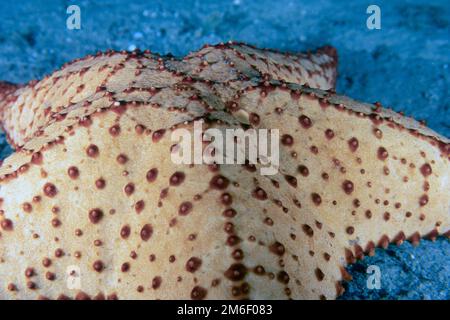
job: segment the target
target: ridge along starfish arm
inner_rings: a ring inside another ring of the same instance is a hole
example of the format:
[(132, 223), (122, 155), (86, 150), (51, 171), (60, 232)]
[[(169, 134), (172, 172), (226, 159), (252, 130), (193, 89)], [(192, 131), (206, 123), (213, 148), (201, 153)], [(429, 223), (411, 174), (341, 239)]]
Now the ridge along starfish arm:
[[(254, 77), (226, 82), (189, 78), (176, 68), (186, 67), (177, 61), (141, 59), (143, 78), (136, 77), (135, 70), (120, 74), (94, 95), (65, 108), (49, 121), (13, 155), (6, 159), (0, 169), (1, 225), (0, 250), (0, 298), (32, 298), (211, 299), (260, 298), (331, 299), (342, 293), (341, 280), (349, 280), (343, 266), (393, 241), (400, 245), (406, 238), (416, 244), (422, 236), (449, 235), (449, 141), (417, 122), (381, 107), (360, 103), (333, 93), (281, 81), (275, 77)], [(280, 171), (274, 176), (260, 176), (258, 166), (178, 165), (169, 161), (172, 145), (169, 132), (182, 126), (192, 132), (195, 119), (205, 119), (205, 128), (237, 128), (246, 127), (280, 129)], [(80, 286), (74, 289), (67, 288), (67, 271), (74, 267), (80, 272)]]
[(336, 77), (337, 56), (335, 48), (327, 46), (319, 49), (314, 53), (286, 54), (267, 49), (258, 49), (245, 44), (231, 42), (212, 46), (205, 46), (200, 50), (189, 54), (181, 60), (172, 57), (153, 54), (149, 51), (120, 52), (110, 51), (70, 62), (52, 74), (39, 81), (34, 80), (23, 86), (17, 86), (7, 83), (0, 83), (0, 118), (8, 139), (14, 148), (18, 148), (40, 131), (49, 123), (61, 117), (64, 111), (83, 101), (87, 104), (105, 93), (116, 92), (122, 90), (153, 90), (183, 81), (188, 82), (194, 80), (214, 83), (228, 83), (231, 87), (235, 83), (258, 81), (259, 78), (272, 79), (301, 84), (307, 84), (315, 88), (328, 89), (334, 88)]

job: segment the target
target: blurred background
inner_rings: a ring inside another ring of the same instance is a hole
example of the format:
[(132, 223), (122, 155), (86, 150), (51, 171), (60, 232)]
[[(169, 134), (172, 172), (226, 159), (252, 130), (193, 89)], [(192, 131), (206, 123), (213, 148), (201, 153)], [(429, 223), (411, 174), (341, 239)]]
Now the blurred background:
[[(336, 46), (339, 56), (338, 92), (366, 102), (380, 101), (384, 105), (426, 122), (429, 127), (450, 138), (450, 2), (446, 0), (367, 1), (363, 0), (318, 0), (312, 1), (234, 0), (212, 1), (136, 0), (73, 0), (23, 0), (19, 1), (1, 1), (0, 6), (0, 80), (22, 83), (48, 74), (70, 60), (107, 49), (125, 50), (148, 49), (163, 54), (183, 55), (205, 44), (231, 40), (242, 41), (258, 46), (296, 52), (315, 48), (327, 44)], [(391, 245), (387, 250), (377, 250), (377, 255), (348, 268), (355, 279), (346, 285), (346, 292), (341, 299), (450, 299), (450, 242), (439, 238), (436, 242), (422, 241), (422, 245), (414, 249), (408, 242), (398, 248)], [(367, 7), (373, 3), (381, 8), (381, 29), (369, 30), (366, 25)], [(81, 11), (81, 30), (70, 30), (66, 27), (67, 9), (72, 4), (78, 5)], [(381, 290), (371, 290), (366, 287), (368, 265), (378, 265), (381, 270)], [(1, 134), (0, 143), (0, 158), (6, 157), (11, 151)]]

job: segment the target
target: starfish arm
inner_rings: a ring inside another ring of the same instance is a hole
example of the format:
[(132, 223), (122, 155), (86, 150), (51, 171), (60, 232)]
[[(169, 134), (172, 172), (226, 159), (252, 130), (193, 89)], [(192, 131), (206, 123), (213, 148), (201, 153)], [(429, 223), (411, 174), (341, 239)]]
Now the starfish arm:
[[(1, 272), (4, 276), (0, 288), (1, 298), (89, 298), (114, 297), (131, 299), (210, 298), (333, 298), (336, 294), (336, 283), (340, 278), (338, 256), (325, 234), (311, 241), (303, 229), (304, 223), (314, 224), (313, 216), (301, 217), (291, 189), (280, 174), (273, 178), (282, 182), (280, 186), (246, 166), (180, 166), (170, 162), (170, 152), (174, 143), (170, 138), (170, 129), (182, 127), (192, 132), (192, 124), (174, 110), (170, 112), (161, 108), (153, 109), (149, 118), (148, 112), (152, 105), (127, 103), (121, 113), (114, 112), (112, 107), (100, 111), (94, 106), (85, 108), (82, 117), (75, 108), (62, 120), (47, 127), (43, 134), (27, 143), (21, 150), (7, 159), (0, 173), (3, 180), (0, 192), (2, 203)], [(223, 129), (233, 127), (225, 116), (221, 121), (204, 125)], [(327, 264), (311, 256), (312, 250), (317, 250), (317, 256), (330, 253)], [(72, 289), (66, 285), (73, 277), (81, 279), (81, 287)], [(161, 131), (160, 122), (163, 116), (168, 127)], [(199, 114), (190, 115), (189, 121), (203, 115)], [(269, 196), (260, 196), (260, 190), (265, 190)], [(186, 94), (185, 104), (191, 103)], [(198, 101), (198, 108), (206, 111)]]
[(153, 90), (179, 82), (183, 79), (186, 83), (192, 77), (198, 80), (211, 81), (221, 83), (240, 82), (244, 79), (258, 79), (264, 76), (287, 82), (306, 84), (322, 89), (334, 88), (336, 77), (337, 56), (335, 48), (325, 46), (314, 53), (287, 55), (270, 50), (258, 49), (244, 44), (228, 43), (214, 46), (209, 46), (191, 54), (182, 60), (167, 56), (158, 56), (147, 51), (143, 52), (108, 51), (76, 60), (66, 64), (52, 74), (39, 81), (32, 81), (24, 86), (15, 86), (5, 83), (0, 86), (0, 121), (13, 147), (19, 148), (50, 123), (59, 119), (63, 111), (81, 103), (88, 104), (100, 95), (125, 89), (134, 90)]
[[(281, 86), (272, 91), (262, 86), (243, 97), (240, 103), (248, 114), (260, 119), (257, 128), (281, 129), (282, 145), (280, 172), (289, 180), (294, 181), (303, 212), (313, 214), (319, 222), (332, 230), (330, 241), (336, 242), (344, 254), (345, 261), (351, 263), (367, 254), (373, 255), (375, 246), (386, 247), (391, 242), (400, 244), (407, 239), (417, 244), (421, 237), (436, 238), (439, 234), (448, 236), (450, 225), (450, 168), (449, 163), (450, 145), (448, 140), (417, 122), (392, 111), (381, 107), (378, 103), (371, 105), (357, 102), (348, 98), (318, 90), (303, 88), (295, 95), (295, 85), (290, 87), (293, 91), (283, 90)], [(318, 228), (309, 224), (307, 228), (312, 235)], [(285, 107), (276, 109), (281, 105)]]
[[(14, 103), (17, 98), (16, 92), (21, 87), (19, 85), (4, 81), (0, 81), (0, 119), (4, 119), (9, 110)], [(9, 130), (5, 130), (5, 126), (9, 126), (2, 121), (1, 126), (2, 130), (6, 132), (7, 141), (11, 141), (7, 132)]]
[(337, 70), (337, 52), (335, 48), (327, 46), (318, 49), (314, 52), (291, 54), (283, 53), (268, 49), (261, 49), (241, 43), (228, 43), (214, 46), (207, 46), (188, 55), (183, 60), (168, 60), (168, 66), (193, 78), (216, 82), (225, 82), (257, 79), (275, 80), (309, 86), (325, 90), (335, 89)]

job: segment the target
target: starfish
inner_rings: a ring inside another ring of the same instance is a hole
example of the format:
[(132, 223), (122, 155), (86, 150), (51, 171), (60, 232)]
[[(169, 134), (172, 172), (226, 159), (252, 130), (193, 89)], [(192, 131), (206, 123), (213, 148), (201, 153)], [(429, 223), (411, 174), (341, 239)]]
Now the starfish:
[[(111, 51), (73, 61), (40, 81), (31, 81), (27, 86), (18, 86), (8, 83), (0, 83), (0, 109), (3, 128), (11, 145), (16, 148), (20, 147), (51, 121), (65, 110), (82, 101), (88, 103), (105, 94), (103, 91), (144, 90), (151, 92), (163, 86), (174, 85), (182, 78), (187, 82), (198, 79), (214, 83), (237, 83), (265, 77), (307, 85), (325, 90), (334, 88), (336, 80), (337, 55), (335, 49), (328, 46), (318, 49), (315, 54), (310, 53), (292, 55), (271, 50), (262, 50), (243, 44), (233, 43), (233, 45), (223, 44), (212, 47), (207, 45), (200, 51), (191, 53), (181, 61), (153, 54), (148, 50), (141, 54)], [(157, 74), (154, 69), (162, 69)]]
[[(449, 236), (450, 174), (450, 142), (418, 122), (375, 104), (361, 103), (334, 93), (336, 54), (330, 46), (310, 54), (289, 55), (236, 43), (228, 43), (203, 48), (181, 59), (144, 52), (107, 52), (72, 62), (50, 76), (24, 86), (4, 84), (0, 90), (2, 124), (16, 152), (6, 159), (0, 169), (0, 274), (0, 298), (103, 299), (334, 299), (343, 292), (342, 281), (350, 280), (344, 266), (373, 253), (376, 247), (409, 240), (416, 244), (424, 237)], [(179, 127), (193, 132), (193, 121), (203, 119), (205, 128), (263, 128), (280, 130), (280, 166), (277, 174), (270, 176), (259, 175), (258, 165), (181, 165), (169, 160), (174, 144), (169, 133)], [(77, 286), (67, 286), (68, 278), (80, 280)]]

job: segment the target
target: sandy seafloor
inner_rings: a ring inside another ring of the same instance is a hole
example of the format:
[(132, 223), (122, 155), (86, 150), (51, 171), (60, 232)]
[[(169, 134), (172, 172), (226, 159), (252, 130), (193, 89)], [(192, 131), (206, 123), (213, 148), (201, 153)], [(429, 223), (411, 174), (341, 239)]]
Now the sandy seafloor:
[[(334, 0), (299, 1), (246, 0), (214, 1), (133, 1), (129, 0), (97, 1), (32, 0), (10, 1), (0, 0), (0, 79), (15, 82), (26, 82), (52, 72), (66, 62), (100, 50), (142, 48), (165, 54), (183, 55), (207, 43), (215, 43), (232, 39), (281, 50), (300, 51), (330, 44), (336, 47), (339, 53), (339, 74), (337, 91), (366, 102), (380, 101), (384, 105), (426, 121), (429, 126), (441, 134), (450, 137), (450, 42), (450, 2), (446, 0), (387, 1), (371, 0), (340, 1)], [(386, 250), (377, 249), (377, 254), (348, 268), (355, 279), (346, 285), (346, 291), (341, 299), (450, 299), (450, 242), (439, 238), (436, 242), (424, 241), (416, 249), (407, 243), (399, 247), (391, 246)], [(72, 3), (81, 7), (81, 30), (67, 30), (66, 25), (66, 9)], [(381, 30), (369, 30), (366, 26), (366, 7), (376, 3), (381, 9)], [(381, 290), (369, 290), (366, 285), (367, 277), (366, 270), (368, 265), (378, 265), (381, 271)], [(2, 159), (11, 152), (2, 135), (0, 146)]]

